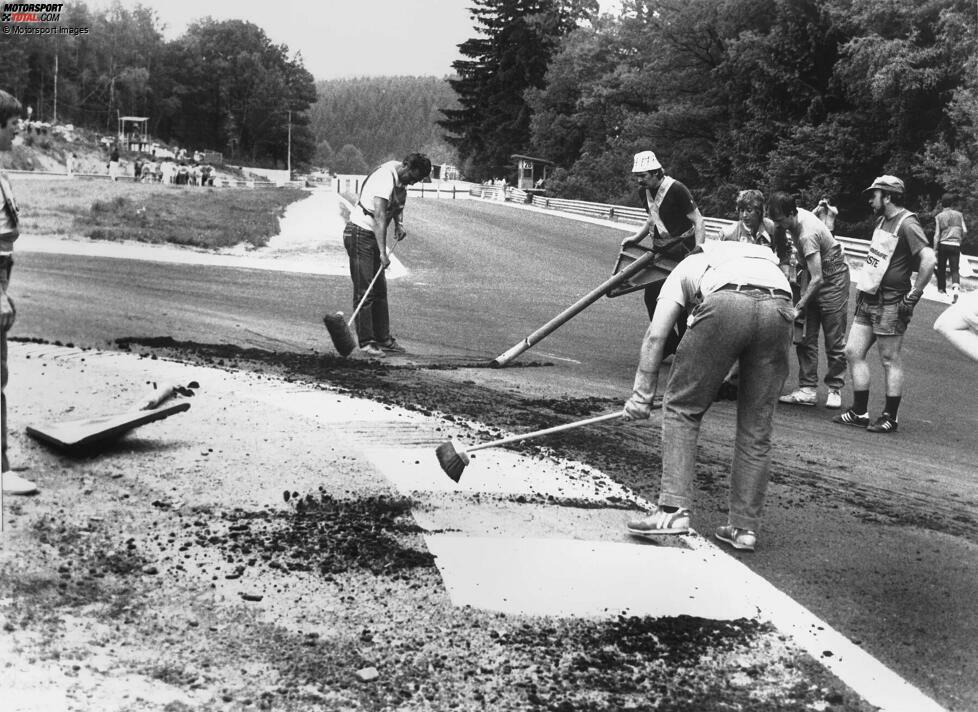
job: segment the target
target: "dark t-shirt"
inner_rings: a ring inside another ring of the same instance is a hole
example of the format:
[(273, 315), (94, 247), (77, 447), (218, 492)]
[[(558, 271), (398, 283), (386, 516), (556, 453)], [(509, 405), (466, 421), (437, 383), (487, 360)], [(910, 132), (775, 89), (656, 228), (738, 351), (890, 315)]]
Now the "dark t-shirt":
[[(917, 267), (921, 250), (929, 246), (925, 233), (916, 215), (911, 214), (903, 221), (898, 233), (899, 239), (881, 284), (881, 291), (886, 299), (895, 293), (905, 294), (911, 290), (911, 274)], [(883, 220), (882, 229), (892, 232), (904, 214), (900, 213), (892, 218)]]
[[(660, 218), (671, 236), (676, 237), (688, 231), (694, 225), (686, 216), (696, 208), (692, 195), (686, 186), (678, 181), (674, 181), (666, 193), (659, 211)], [(641, 195), (644, 208), (648, 211), (650, 202), (654, 197), (654, 193), (650, 195), (648, 190), (642, 190)]]

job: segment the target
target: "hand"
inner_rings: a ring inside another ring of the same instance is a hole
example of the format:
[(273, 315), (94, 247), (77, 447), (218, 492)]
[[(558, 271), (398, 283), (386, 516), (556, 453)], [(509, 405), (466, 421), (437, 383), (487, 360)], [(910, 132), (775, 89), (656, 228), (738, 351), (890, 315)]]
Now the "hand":
[(805, 312), (805, 307), (794, 307), (794, 320), (801, 320)]
[(645, 237), (641, 235), (637, 234), (623, 239), (621, 242), (621, 246), (624, 247), (631, 245), (638, 244)]
[(394, 236), (397, 241), (403, 240), (407, 234), (401, 225), (397, 224), (399, 225), (395, 225), (395, 231)]
[(899, 318), (906, 324), (908, 325), (913, 315), (914, 309), (920, 298), (920, 295), (912, 291), (901, 300), (898, 306), (898, 312)]
[(646, 419), (650, 418), (653, 404), (653, 401), (637, 394), (633, 393), (625, 403), (621, 418), (626, 421)]
[(389, 269), (391, 262), (390, 258), (388, 254), (382, 254), (380, 257), (383, 270)]
[(0, 294), (0, 330), (6, 332), (12, 327), (15, 321), (16, 314), (16, 310), (13, 303), (6, 294)]

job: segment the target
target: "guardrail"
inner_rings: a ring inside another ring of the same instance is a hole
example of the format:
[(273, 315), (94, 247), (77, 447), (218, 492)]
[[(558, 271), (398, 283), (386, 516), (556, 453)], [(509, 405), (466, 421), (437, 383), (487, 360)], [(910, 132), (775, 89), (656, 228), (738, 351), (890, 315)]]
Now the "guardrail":
[[(474, 187), (469, 191), (472, 197), (528, 204), (534, 207), (585, 216), (594, 219), (628, 225), (639, 226), (647, 220), (647, 214), (644, 209), (624, 206), (530, 195), (521, 190), (487, 185)], [(860, 239), (836, 235), (836, 239), (842, 243), (847, 259), (857, 263), (852, 266), (860, 266), (868, 251), (869, 241)], [(733, 225), (735, 221), (718, 218), (705, 217), (707, 237), (716, 237), (728, 226)], [(961, 260), (967, 263), (976, 274), (978, 274), (978, 258), (961, 254)]]

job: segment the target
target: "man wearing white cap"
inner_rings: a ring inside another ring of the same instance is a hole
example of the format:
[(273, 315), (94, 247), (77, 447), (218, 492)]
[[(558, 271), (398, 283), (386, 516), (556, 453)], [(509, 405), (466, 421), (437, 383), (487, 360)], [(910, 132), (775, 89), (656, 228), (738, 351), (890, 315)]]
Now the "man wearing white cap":
[[(704, 220), (687, 187), (680, 182), (664, 174), (663, 168), (652, 151), (644, 151), (634, 155), (632, 173), (638, 183), (643, 206), (649, 214), (649, 218), (639, 231), (621, 241), (622, 246), (637, 244), (651, 233), (653, 251), (661, 252), (680, 259), (691, 251), (694, 247), (703, 243), (705, 238), (705, 225)], [(645, 287), (644, 299), (650, 321), (654, 313), (663, 281)], [(678, 319), (677, 329), (667, 343), (665, 349), (666, 355), (673, 354), (685, 329), (685, 320)]]
[[(834, 417), (833, 421), (841, 424), (866, 428), (868, 432), (891, 433), (898, 429), (897, 414), (901, 399), (904, 376), (901, 351), (904, 334), (910, 321), (915, 307), (932, 276), (936, 265), (936, 256), (916, 215), (903, 208), (904, 182), (893, 175), (884, 175), (877, 178), (864, 192), (870, 193), (870, 202), (877, 219), (865, 263), (856, 278), (857, 296), (854, 320), (847, 339), (846, 352), (853, 385), (853, 404), (846, 412)], [(870, 373), (866, 357), (873, 343), (877, 345), (884, 371), (885, 403), (882, 415), (871, 424), (868, 412)], [(917, 276), (911, 288), (911, 275), (916, 267)]]

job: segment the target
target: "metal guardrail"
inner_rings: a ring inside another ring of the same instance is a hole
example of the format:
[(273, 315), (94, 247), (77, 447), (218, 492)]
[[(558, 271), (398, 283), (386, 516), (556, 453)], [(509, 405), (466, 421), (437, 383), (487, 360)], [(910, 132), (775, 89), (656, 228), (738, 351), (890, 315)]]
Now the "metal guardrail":
[[(473, 187), (470, 191), (472, 197), (516, 202), (529, 204), (535, 207), (586, 216), (596, 219), (620, 223), (624, 225), (641, 225), (647, 220), (647, 214), (644, 209), (608, 204), (544, 197), (536, 195), (530, 196), (524, 191), (487, 185)], [(859, 261), (852, 266), (859, 266), (865, 258), (868, 251), (869, 241), (860, 239), (836, 235), (836, 239), (842, 243), (847, 259), (854, 262)], [(718, 218), (705, 217), (707, 237), (719, 235), (726, 227), (735, 223), (735, 221)], [(961, 260), (967, 262), (975, 273), (978, 273), (978, 258), (961, 254)]]

